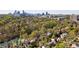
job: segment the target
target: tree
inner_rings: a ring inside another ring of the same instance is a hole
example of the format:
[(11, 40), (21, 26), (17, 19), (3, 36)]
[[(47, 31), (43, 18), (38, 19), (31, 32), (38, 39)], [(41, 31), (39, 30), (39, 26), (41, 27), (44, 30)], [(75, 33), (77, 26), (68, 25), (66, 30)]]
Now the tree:
[(45, 23), (44, 27), (47, 28), (52, 28), (56, 26), (57, 25), (56, 22), (50, 21), (49, 21)]

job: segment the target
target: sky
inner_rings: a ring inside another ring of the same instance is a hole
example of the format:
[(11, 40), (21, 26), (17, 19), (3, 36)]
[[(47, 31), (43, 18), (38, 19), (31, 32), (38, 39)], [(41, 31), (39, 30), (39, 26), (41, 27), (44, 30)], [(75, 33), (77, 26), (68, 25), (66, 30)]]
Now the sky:
[[(43, 13), (47, 12), (51, 14), (79, 14), (79, 10), (25, 10), (25, 12), (29, 13), (33, 13), (33, 14), (38, 13), (42, 13), (45, 12)], [(5, 14), (12, 13), (16, 10), (0, 10), (0, 14)], [(18, 10), (21, 12), (22, 14), (22, 10)]]
[(47, 11), (52, 14), (79, 14), (79, 0), (0, 0), (0, 14), (6, 14), (11, 12), (12, 14), (14, 11), (15, 10), (26, 10), (26, 12), (31, 13), (41, 13)]

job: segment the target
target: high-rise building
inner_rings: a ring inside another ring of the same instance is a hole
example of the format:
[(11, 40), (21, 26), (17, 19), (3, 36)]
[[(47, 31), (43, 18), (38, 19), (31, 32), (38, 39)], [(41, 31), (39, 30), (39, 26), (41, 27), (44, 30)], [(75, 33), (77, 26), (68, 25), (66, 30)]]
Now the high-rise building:
[(20, 11), (16, 11), (15, 9), (15, 13), (14, 11), (13, 15), (18, 17), (19, 15), (20, 17)]
[(23, 9), (21, 16), (26, 16), (26, 13)]
[(46, 15), (49, 15), (48, 11), (47, 13), (46, 11)]

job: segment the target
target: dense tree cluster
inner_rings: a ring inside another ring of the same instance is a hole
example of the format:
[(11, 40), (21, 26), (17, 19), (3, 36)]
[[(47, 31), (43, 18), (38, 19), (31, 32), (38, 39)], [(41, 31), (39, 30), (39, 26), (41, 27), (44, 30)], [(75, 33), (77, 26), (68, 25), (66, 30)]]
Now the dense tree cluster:
[(26, 17), (15, 17), (8, 15), (6, 15), (0, 18), (0, 47), (4, 47), (8, 48), (6, 47), (13, 48), (40, 48), (44, 47), (49, 48), (67, 48), (71, 47), (74, 42), (77, 46), (78, 45), (79, 39), (79, 24), (70, 20), (69, 20), (68, 16), (67, 19), (63, 19), (62, 21), (53, 19), (52, 17), (52, 19), (48, 18), (44, 18), (40, 17), (42, 18), (31, 16), (30, 18), (30, 16)]

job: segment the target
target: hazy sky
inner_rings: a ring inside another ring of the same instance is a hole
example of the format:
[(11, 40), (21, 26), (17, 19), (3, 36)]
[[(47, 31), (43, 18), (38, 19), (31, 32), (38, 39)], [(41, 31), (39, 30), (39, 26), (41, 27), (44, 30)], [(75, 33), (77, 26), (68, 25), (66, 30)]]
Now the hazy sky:
[[(14, 10), (26, 10), (27, 13), (41, 13), (47, 11), (52, 14), (79, 14), (79, 0), (0, 0), (0, 14), (4, 14), (12, 12), (13, 14)], [(38, 10), (38, 11), (37, 12), (37, 10)]]
[[(44, 12), (45, 14), (46, 11), (50, 13), (51, 14), (79, 14), (79, 10), (25, 10), (25, 12), (30, 13), (40, 13)], [(3, 14), (12, 13), (16, 10), (0, 10), (0, 14)], [(22, 12), (22, 10), (18, 10), (21, 12)]]

